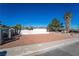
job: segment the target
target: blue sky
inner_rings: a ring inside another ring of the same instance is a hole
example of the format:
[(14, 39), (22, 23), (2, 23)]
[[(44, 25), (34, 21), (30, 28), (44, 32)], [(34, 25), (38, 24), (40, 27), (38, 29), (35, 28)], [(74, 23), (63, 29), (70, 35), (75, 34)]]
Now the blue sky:
[(75, 4), (69, 4), (67, 3), (63, 4), (65, 3), (61, 4), (62, 3), (58, 4), (54, 3), (50, 4), (29, 4), (25, 3), (27, 4), (0, 4), (0, 20), (3, 22), (1, 23), (7, 25), (12, 26), (16, 24), (20, 24), (24, 26), (45, 26), (45, 28), (48, 24), (49, 23), (50, 23), (53, 18), (57, 18), (57, 19), (61, 21), (59, 22), (65, 23), (64, 20), (64, 18), (63, 17), (65, 12), (70, 11), (72, 14), (71, 24), (71, 28), (75, 28), (79, 27), (79, 4), (75, 3), (77, 4), (73, 3)]

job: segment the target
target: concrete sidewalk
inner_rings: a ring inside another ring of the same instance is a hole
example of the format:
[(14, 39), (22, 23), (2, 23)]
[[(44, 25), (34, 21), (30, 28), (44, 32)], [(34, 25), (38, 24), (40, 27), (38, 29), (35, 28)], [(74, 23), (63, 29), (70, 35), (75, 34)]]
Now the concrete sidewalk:
[(16, 47), (11, 48), (1, 49), (0, 51), (7, 51), (6, 57), (7, 56), (22, 56), (26, 55), (33, 56), (31, 55), (41, 54), (46, 52), (52, 49), (52, 50), (58, 48), (59, 48), (66, 45), (73, 43), (78, 42), (79, 40), (78, 38), (73, 38), (71, 39), (67, 39), (59, 41), (55, 41), (44, 43), (37, 44), (27, 45)]

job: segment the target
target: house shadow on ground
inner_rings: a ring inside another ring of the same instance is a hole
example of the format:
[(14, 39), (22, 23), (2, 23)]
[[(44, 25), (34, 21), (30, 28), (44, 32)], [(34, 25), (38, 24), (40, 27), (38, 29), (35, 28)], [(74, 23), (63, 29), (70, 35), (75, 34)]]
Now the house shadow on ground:
[(20, 39), (21, 35), (18, 35), (14, 37), (13, 38), (4, 40), (1, 45), (2, 45), (15, 41)]

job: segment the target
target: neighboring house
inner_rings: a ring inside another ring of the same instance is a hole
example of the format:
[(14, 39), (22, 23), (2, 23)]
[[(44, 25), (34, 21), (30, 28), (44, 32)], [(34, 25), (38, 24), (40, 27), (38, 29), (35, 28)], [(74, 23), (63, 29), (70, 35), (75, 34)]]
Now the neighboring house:
[(48, 33), (47, 30), (47, 28), (45, 27), (33, 27), (33, 30), (21, 30), (21, 34), (44, 34)]
[(47, 32), (47, 28), (45, 27), (36, 27), (38, 28), (33, 28), (33, 33), (46, 33)]
[(4, 25), (0, 25), (0, 28), (11, 28), (8, 26)]

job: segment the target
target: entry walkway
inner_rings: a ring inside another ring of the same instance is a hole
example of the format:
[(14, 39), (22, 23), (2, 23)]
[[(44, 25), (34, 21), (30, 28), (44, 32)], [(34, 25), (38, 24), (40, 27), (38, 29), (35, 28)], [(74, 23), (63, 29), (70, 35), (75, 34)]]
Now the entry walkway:
[(71, 39), (67, 39), (58, 41), (54, 41), (50, 42), (37, 44), (27, 45), (16, 47), (11, 48), (1, 49), (0, 51), (7, 51), (6, 57), (7, 56), (19, 56), (22, 55), (20, 56), (24, 55), (22, 56), (28, 55), (32, 56), (33, 55), (41, 54), (51, 50), (53, 50), (57, 48), (59, 48), (63, 46), (64, 46), (77, 42), (79, 42), (79, 39), (77, 38), (73, 38)]

